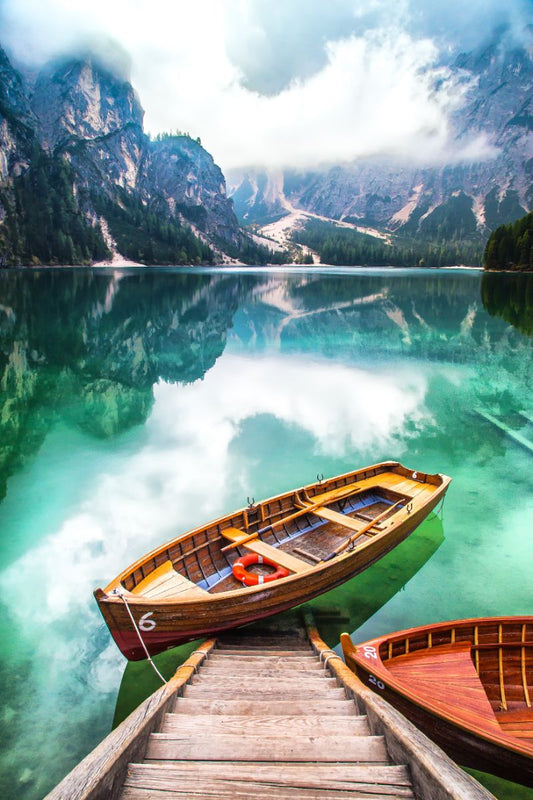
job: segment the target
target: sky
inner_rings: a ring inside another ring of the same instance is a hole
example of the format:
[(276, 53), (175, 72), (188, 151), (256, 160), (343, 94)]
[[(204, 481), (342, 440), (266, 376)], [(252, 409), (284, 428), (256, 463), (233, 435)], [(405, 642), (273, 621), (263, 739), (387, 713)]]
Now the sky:
[(305, 168), (369, 157), (383, 157), (428, 163), (489, 158), (495, 153), (483, 135), (453, 146), (449, 116), (461, 106), (474, 80), (469, 73), (453, 74), (448, 66), (458, 52), (483, 45), (498, 27), (506, 26), (509, 38), (520, 39), (527, 24), (533, 23), (533, 0), (335, 0), (81, 0), (0, 0), (0, 42), (17, 61), (33, 68), (63, 53), (94, 47), (131, 79), (145, 111), (145, 129), (151, 133), (180, 130), (198, 136), (224, 170), (252, 166)]

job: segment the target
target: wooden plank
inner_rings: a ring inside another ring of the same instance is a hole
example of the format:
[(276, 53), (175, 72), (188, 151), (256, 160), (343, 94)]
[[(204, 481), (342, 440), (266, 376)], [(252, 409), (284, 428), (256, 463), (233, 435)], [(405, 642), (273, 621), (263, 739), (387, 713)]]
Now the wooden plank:
[[(237, 714), (245, 716), (256, 714), (283, 716), (298, 716), (309, 712), (309, 695), (304, 699), (271, 699), (267, 700), (240, 698), (237, 704), (232, 698), (216, 696), (208, 698), (199, 694), (195, 697), (178, 697), (174, 706), (174, 711), (178, 713), (215, 715), (222, 714)], [(330, 699), (330, 692), (327, 700), (313, 698), (312, 708), (315, 714), (340, 716), (353, 716), (357, 715), (354, 702), (345, 698)]]
[(322, 800), (334, 798), (371, 798), (371, 800), (391, 800), (391, 798), (414, 798), (413, 791), (402, 787), (378, 787), (371, 785), (357, 785), (344, 790), (335, 788), (333, 796), (330, 789), (300, 789), (253, 783), (247, 780), (237, 781), (233, 779), (219, 780), (192, 779), (187, 783), (180, 781), (172, 782), (171, 795), (167, 789), (168, 783), (163, 776), (156, 784), (155, 788), (128, 784), (124, 788), (120, 800), (170, 800), (170, 798), (209, 798), (209, 800), (256, 800), (257, 795), (274, 800)]
[(285, 662), (275, 662), (270, 665), (257, 664), (257, 666), (250, 664), (229, 664), (226, 666), (214, 664), (203, 668), (201, 674), (203, 677), (212, 676), (224, 676), (227, 680), (227, 676), (233, 672), (241, 677), (243, 676), (269, 678), (278, 678), (285, 674), (289, 674), (293, 676), (325, 675), (327, 677), (331, 676), (324, 671), (323, 665), (316, 663), (288, 667)]
[(362, 522), (344, 514), (322, 506), (314, 509), (312, 513), (323, 519), (334, 522), (354, 531), (360, 531), (366, 523)]
[(284, 735), (280, 731), (273, 737), (260, 737), (247, 735), (215, 734), (207, 736), (186, 731), (181, 734), (177, 732), (172, 734), (154, 733), (150, 735), (145, 758), (150, 759), (179, 760), (233, 760), (253, 762), (258, 761), (336, 762), (340, 760), (352, 760), (368, 763), (376, 762), (385, 763), (389, 762), (383, 736), (302, 736), (296, 738), (290, 734)]
[[(231, 697), (239, 700), (250, 695), (250, 690), (247, 686), (235, 685), (228, 685), (211, 689), (204, 685), (194, 685), (188, 684), (183, 690), (184, 696), (192, 698), (204, 697), (205, 699)], [(294, 699), (307, 699), (309, 705), (310, 696), (310, 690), (306, 687), (300, 690), (292, 683), (265, 692), (257, 691), (258, 696), (264, 698), (289, 700)], [(323, 689), (313, 688), (313, 699), (334, 700), (344, 699), (346, 695), (343, 688), (328, 688)]]
[(376, 534), (371, 534), (371, 530), (374, 526), (374, 523), (379, 522), (389, 515), (393, 511), (395, 511), (403, 502), (405, 506), (405, 501), (402, 499), (389, 506), (382, 512), (376, 516), (372, 523), (368, 523), (360, 528), (357, 528), (357, 533), (347, 538), (344, 542), (339, 545), (330, 553), (321, 560), (325, 561), (329, 561), (337, 555), (341, 553), (359, 538), (362, 534), (371, 535), (378, 535)]
[(132, 594), (150, 597), (179, 595), (182, 596), (185, 594), (193, 596), (207, 596), (208, 592), (199, 587), (175, 570), (172, 561), (166, 561), (148, 575), (132, 589)]
[(302, 573), (313, 569), (316, 565), (310, 564), (288, 553), (259, 540), (255, 539), (243, 545), (245, 549), (269, 559), (282, 566), (294, 573)]
[(246, 720), (239, 714), (225, 714), (212, 717), (208, 715), (186, 715), (182, 713), (166, 713), (160, 731), (167, 734), (178, 730), (199, 733), (226, 733), (238, 735), (245, 730), (247, 735), (264, 736), (275, 736), (280, 730), (290, 731), (293, 736), (308, 735), (341, 734), (346, 735), (371, 735), (366, 716), (345, 717), (332, 715), (324, 716), (312, 712), (307, 715), (288, 717), (280, 715), (247, 715)]
[[(336, 679), (323, 672), (301, 673), (297, 674), (286, 672), (270, 678), (249, 674), (242, 678), (239, 674), (234, 677), (232, 683), (238, 683), (254, 693), (260, 692), (267, 696), (272, 692), (286, 689), (290, 691), (300, 686), (317, 691), (333, 689), (339, 687)], [(228, 677), (215, 674), (206, 674), (202, 671), (192, 678), (189, 685), (201, 687), (211, 690), (223, 689), (228, 686)]]
[(277, 656), (270, 651), (252, 652), (245, 652), (241, 651), (237, 654), (229, 654), (225, 651), (217, 651), (206, 663), (206, 665), (219, 666), (229, 665), (254, 666), (264, 665), (270, 668), (275, 665), (284, 665), (288, 670), (292, 667), (297, 668), (320, 665), (320, 661), (307, 650), (291, 651), (291, 656)]
[(395, 792), (386, 790), (386, 786), (379, 790), (374, 787), (371, 793), (357, 787), (344, 791), (336, 789), (333, 797), (329, 789), (321, 790), (306, 789), (296, 790), (289, 788), (251, 785), (248, 781), (239, 782), (235, 781), (195, 781), (185, 785), (178, 783), (170, 795), (166, 788), (157, 789), (129, 786), (125, 786), (121, 795), (121, 800), (169, 800), (173, 798), (209, 798), (209, 800), (256, 800), (258, 795), (276, 800), (322, 800), (334, 798), (370, 798), (374, 800), (389, 800), (393, 797), (398, 798), (414, 798), (412, 791), (402, 790)]
[(244, 646), (241, 647), (233, 646), (226, 648), (219, 647), (216, 651), (217, 654), (223, 650), (226, 654), (235, 656), (246, 655), (259, 657), (264, 655), (266, 656), (285, 657), (289, 658), (294, 657), (300, 657), (300, 654), (306, 654), (310, 652), (309, 647), (294, 648), (293, 650), (275, 649), (252, 648)]
[(236, 646), (257, 648), (258, 647), (274, 647), (278, 649), (284, 647), (288, 649), (296, 647), (303, 647), (310, 653), (312, 652), (308, 642), (304, 639), (294, 634), (276, 634), (278, 633), (256, 635), (252, 636), (247, 634), (245, 628), (235, 632), (231, 635), (225, 634), (219, 638), (219, 646)]
[(466, 713), (484, 720), (484, 725), (497, 728), (496, 720), (485, 690), (476, 671), (470, 652), (471, 647), (469, 642), (459, 642), (453, 644), (436, 646), (425, 650), (415, 651), (406, 655), (396, 657), (386, 662), (386, 667), (394, 677), (402, 682), (404, 686), (411, 686), (414, 694), (442, 707), (447, 716), (455, 714), (464, 719)]
[[(399, 788), (410, 788), (411, 781), (408, 769), (403, 765), (363, 765), (346, 762), (339, 763), (316, 763), (311, 770), (308, 764), (284, 762), (272, 763), (256, 763), (253, 768), (253, 776), (260, 784), (287, 786), (291, 788), (345, 788), (353, 784), (364, 784), (375, 787), (388, 786)], [(201, 762), (174, 762), (167, 764), (156, 762), (131, 764), (128, 769), (128, 782), (134, 778), (147, 783), (161, 775), (165, 775), (165, 780), (186, 780), (191, 777), (196, 777), (200, 769), (202, 775), (213, 779), (240, 780), (250, 780), (251, 775), (249, 763), (236, 761), (218, 762)]]
[(234, 667), (259, 666), (265, 665), (268, 669), (281, 665), (288, 669), (297, 668), (313, 668), (318, 667), (323, 668), (322, 662), (318, 662), (317, 657), (304, 654), (297, 655), (292, 652), (290, 656), (278, 656), (265, 653), (243, 654), (233, 655), (216, 651), (216, 655), (211, 656), (206, 662), (206, 666), (211, 665), (224, 668), (226, 664), (228, 668)]

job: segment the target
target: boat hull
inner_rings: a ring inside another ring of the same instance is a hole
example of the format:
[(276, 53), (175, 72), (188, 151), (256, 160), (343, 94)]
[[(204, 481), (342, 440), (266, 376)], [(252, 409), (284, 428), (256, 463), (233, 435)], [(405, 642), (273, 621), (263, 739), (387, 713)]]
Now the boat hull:
[[(111, 591), (96, 590), (95, 597), (113, 638), (121, 651), (129, 660), (138, 660), (186, 642), (250, 623), (286, 610), (312, 599), (342, 584), (374, 563), (404, 540), (423, 520), (440, 501), (445, 493), (449, 479), (445, 479), (435, 490), (430, 500), (403, 518), (387, 535), (377, 536), (364, 547), (320, 564), (301, 575), (296, 574), (278, 581), (218, 594), (205, 593), (205, 597), (155, 601), (126, 592), (115, 594)], [(132, 625), (132, 617), (136, 621), (137, 629)]]
[[(438, 745), (455, 761), (463, 766), (489, 773), (511, 781), (533, 787), (533, 746), (526, 741), (505, 735), (496, 724), (483, 731), (483, 720), (468, 728), (468, 711), (462, 719), (454, 719), (430, 702), (426, 703), (418, 697), (409, 695), (409, 687), (393, 677), (379, 655), (380, 647), (388, 643), (386, 637), (365, 642), (352, 649), (346, 644), (348, 635), (343, 633), (343, 647), (346, 663), (363, 683), (386, 700)], [(433, 628), (416, 628), (394, 634), (396, 639), (421, 631), (433, 636), (438, 635), (439, 629), (456, 625), (481, 626), (482, 620), (466, 620), (441, 624)], [(490, 621), (495, 625), (508, 623), (510, 619), (518, 625), (533, 625), (533, 617), (494, 618)], [(424, 678), (421, 674), (416, 689), (419, 695), (424, 692)]]

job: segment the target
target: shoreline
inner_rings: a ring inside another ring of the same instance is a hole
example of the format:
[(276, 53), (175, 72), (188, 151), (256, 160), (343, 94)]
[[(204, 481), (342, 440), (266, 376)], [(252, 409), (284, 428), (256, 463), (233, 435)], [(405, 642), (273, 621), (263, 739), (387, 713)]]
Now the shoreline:
[(290, 262), (283, 264), (262, 264), (224, 263), (195, 265), (191, 264), (143, 264), (125, 259), (118, 261), (108, 260), (87, 264), (21, 264), (5, 266), (0, 266), (0, 271), (21, 270), (85, 269), (89, 270), (96, 269), (151, 269), (222, 270), (226, 271), (257, 270), (277, 272), (289, 269), (301, 272), (310, 272), (318, 270), (331, 271), (341, 270), (374, 271), (378, 270), (399, 271), (448, 271), (453, 270), (476, 271), (494, 274), (533, 274), (533, 270), (486, 270), (482, 267), (463, 265), (453, 265), (438, 267), (377, 265), (368, 266), (362, 265), (335, 265), (323, 263), (301, 264)]

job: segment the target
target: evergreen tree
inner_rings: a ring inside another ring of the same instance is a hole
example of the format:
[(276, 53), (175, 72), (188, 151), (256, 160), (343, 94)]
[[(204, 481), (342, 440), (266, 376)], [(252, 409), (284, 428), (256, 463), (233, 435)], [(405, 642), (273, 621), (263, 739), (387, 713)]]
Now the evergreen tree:
[(67, 161), (59, 157), (48, 155), (35, 144), (31, 166), (24, 174), (15, 178), (10, 189), (4, 188), (0, 197), (6, 212), (6, 218), (0, 228), (0, 241), (8, 264), (23, 263), (41, 263), (64, 264), (88, 263), (108, 254), (100, 229), (89, 222), (79, 207), (73, 191), (74, 177), (72, 169)]
[(496, 230), (491, 233), (486, 245), (484, 255), (484, 268), (491, 270), (509, 270), (520, 271), (533, 269), (533, 211), (509, 224), (499, 226)]

